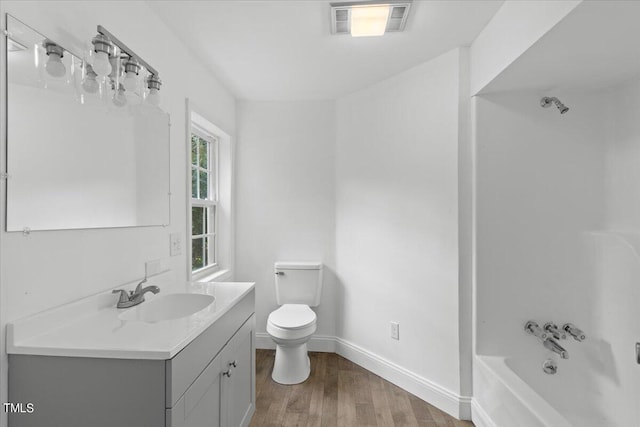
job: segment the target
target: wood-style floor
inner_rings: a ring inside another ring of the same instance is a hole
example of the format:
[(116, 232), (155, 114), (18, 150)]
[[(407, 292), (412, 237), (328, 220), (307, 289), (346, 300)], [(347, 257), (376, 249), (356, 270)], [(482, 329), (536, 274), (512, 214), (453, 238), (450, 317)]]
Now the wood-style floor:
[(399, 426), (440, 427), (474, 427), (471, 422), (458, 420), (363, 368), (333, 353), (309, 353), (311, 361), (311, 373), (309, 379), (301, 384), (289, 386), (279, 385), (271, 379), (274, 357), (274, 350), (257, 350), (256, 361), (256, 409), (250, 427), (274, 427), (289, 426), (314, 427), (337, 426), (341, 427), (362, 426), (392, 427)]

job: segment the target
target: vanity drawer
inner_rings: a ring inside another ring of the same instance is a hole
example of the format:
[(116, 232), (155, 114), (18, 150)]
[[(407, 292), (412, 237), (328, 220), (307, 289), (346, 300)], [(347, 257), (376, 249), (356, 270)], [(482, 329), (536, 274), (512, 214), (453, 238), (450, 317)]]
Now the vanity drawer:
[(172, 359), (166, 361), (166, 408), (172, 408), (186, 391), (194, 382), (236, 332), (254, 312), (255, 302), (255, 292), (251, 291), (248, 295), (239, 302), (182, 350)]

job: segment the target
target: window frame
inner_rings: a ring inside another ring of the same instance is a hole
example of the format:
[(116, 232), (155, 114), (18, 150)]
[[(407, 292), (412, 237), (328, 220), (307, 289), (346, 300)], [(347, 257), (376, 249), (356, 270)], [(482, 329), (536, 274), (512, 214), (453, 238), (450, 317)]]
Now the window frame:
[[(220, 179), (219, 168), (219, 151), (220, 137), (204, 129), (192, 120), (190, 124), (188, 143), (188, 172), (189, 176), (188, 183), (188, 229), (189, 233), (188, 258), (188, 269), (191, 277), (202, 277), (213, 273), (219, 270), (219, 217), (218, 213), (219, 199), (219, 183)], [(191, 152), (192, 134), (210, 143), (210, 148), (207, 169), (203, 169), (198, 163), (194, 168)], [(193, 240), (199, 238), (209, 238), (208, 259), (201, 268), (193, 269), (192, 249)], [(208, 182), (207, 189), (209, 194), (207, 199), (194, 198), (192, 191), (192, 178), (193, 170), (198, 171), (198, 178), (201, 171), (206, 171)], [(193, 235), (193, 207), (201, 207), (210, 211), (207, 220), (208, 229), (205, 234)], [(215, 181), (215, 185), (211, 186), (212, 177)], [(209, 199), (213, 190), (215, 196)], [(211, 164), (211, 154), (213, 154), (213, 164)], [(213, 254), (213, 260), (209, 257)]]

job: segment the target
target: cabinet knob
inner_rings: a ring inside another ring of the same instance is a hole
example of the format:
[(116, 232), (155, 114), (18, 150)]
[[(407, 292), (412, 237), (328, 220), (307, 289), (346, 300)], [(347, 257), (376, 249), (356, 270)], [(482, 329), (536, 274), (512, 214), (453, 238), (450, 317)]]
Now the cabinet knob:
[(235, 368), (237, 367), (237, 360), (235, 360), (231, 362), (230, 361), (229, 366), (233, 366), (231, 367)]
[(227, 377), (231, 377), (232, 373), (231, 369), (229, 369), (229, 370), (223, 373), (223, 375)]

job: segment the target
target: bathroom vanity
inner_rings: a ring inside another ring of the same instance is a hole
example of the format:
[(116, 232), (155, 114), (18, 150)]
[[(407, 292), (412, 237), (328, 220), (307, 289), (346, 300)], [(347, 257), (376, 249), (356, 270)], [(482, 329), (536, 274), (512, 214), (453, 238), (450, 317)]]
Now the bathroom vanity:
[[(124, 427), (180, 427), (247, 426), (255, 409), (255, 293), (253, 283), (194, 283), (168, 289), (160, 284), (161, 293), (138, 306), (127, 310), (116, 310), (116, 296), (104, 294), (9, 324), (7, 331), (7, 341), (9, 357), (9, 401), (15, 403), (33, 403), (33, 413), (9, 413), (9, 427), (61, 426)], [(213, 302), (205, 308), (186, 316), (153, 322), (132, 316), (131, 310), (142, 308), (146, 304), (153, 308), (155, 298), (178, 293), (200, 294), (214, 296)]]

